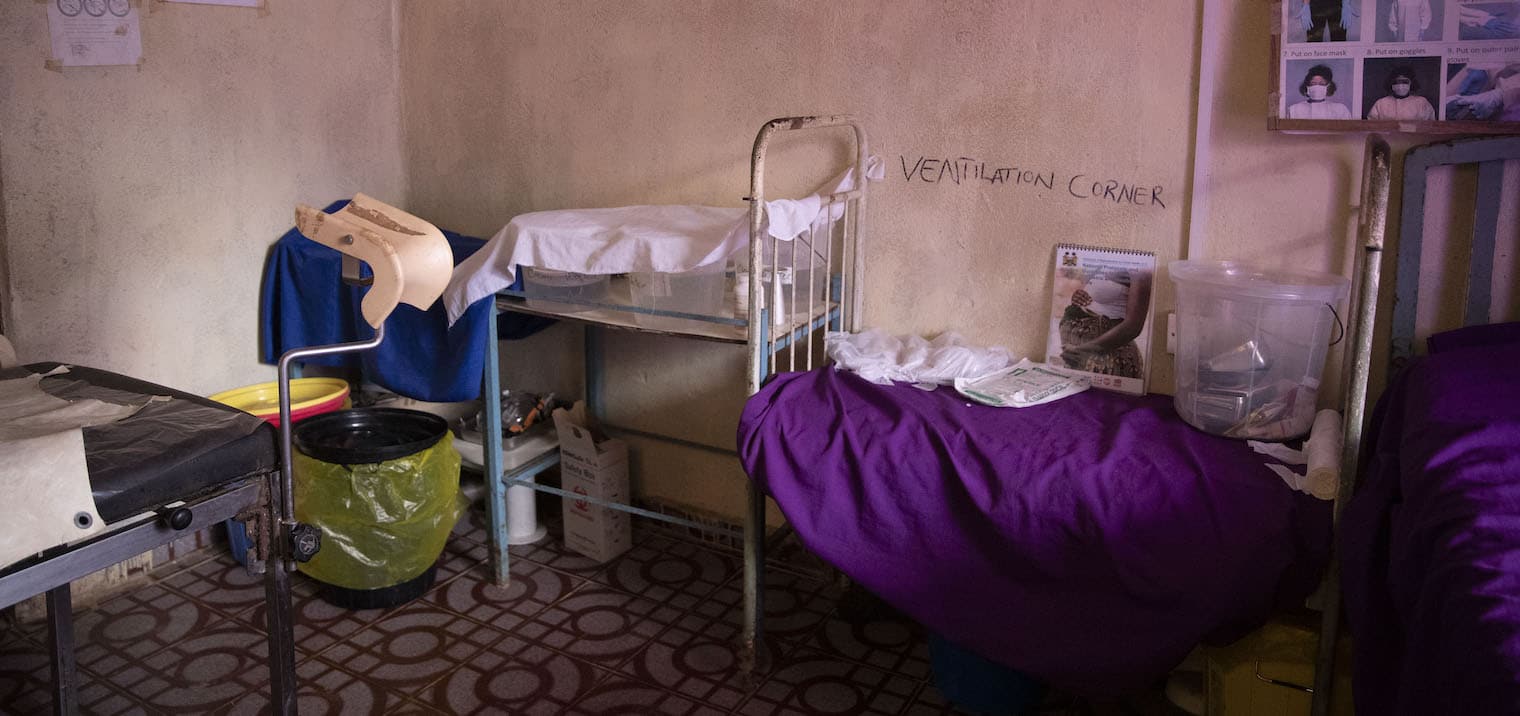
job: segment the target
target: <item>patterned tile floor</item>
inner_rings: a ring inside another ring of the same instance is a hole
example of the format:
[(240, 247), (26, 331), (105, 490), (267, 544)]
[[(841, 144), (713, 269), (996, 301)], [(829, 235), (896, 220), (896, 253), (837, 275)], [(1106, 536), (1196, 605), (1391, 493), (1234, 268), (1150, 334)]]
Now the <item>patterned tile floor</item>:
[[(513, 548), (510, 588), (491, 584), (483, 519), (477, 511), (456, 529), (441, 560), (437, 585), (421, 599), (390, 610), (347, 611), (325, 604), (305, 577), (295, 580), (300, 708), (303, 714), (505, 713), (510, 714), (958, 714), (933, 687), (922, 629), (877, 605), (853, 609), (838, 587), (802, 572), (770, 568), (766, 585), (769, 668), (749, 681), (738, 671), (735, 649), (742, 600), (737, 556), (651, 531), (638, 534), (633, 550), (604, 566), (564, 550), (552, 537), (539, 545)], [(199, 561), (154, 573), (149, 583), (76, 614), (81, 707), (85, 713), (255, 714), (268, 711), (261, 583), (219, 550), (207, 550)], [(44, 625), (11, 625), (0, 630), (0, 713), (31, 714), (49, 711)], [(1095, 705), (1054, 696), (1041, 714), (1162, 714), (1159, 706)]]

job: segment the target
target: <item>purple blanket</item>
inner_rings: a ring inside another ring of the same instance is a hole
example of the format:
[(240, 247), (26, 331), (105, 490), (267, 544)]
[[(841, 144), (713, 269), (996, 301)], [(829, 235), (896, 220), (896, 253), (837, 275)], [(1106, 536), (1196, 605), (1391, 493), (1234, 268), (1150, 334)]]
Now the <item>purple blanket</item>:
[(1319, 579), (1329, 542), (1329, 505), (1288, 489), (1243, 442), (1205, 435), (1180, 421), (1166, 396), (1131, 397), (1094, 390), (1042, 406), (1008, 410), (970, 404), (948, 388), (928, 393), (909, 386), (876, 386), (852, 374), (828, 369), (779, 375), (745, 406), (738, 440), (745, 469), (775, 498), (807, 546), (867, 588), (946, 639), (1071, 691), (1096, 695), (1120, 694), (1147, 686), (1164, 675), (1201, 640), (1231, 640), (1260, 624), (1277, 606), (1300, 601)]
[(1354, 690), (1359, 714), (1520, 714), (1520, 369), (1520, 325), (1432, 336), (1432, 355), (1411, 365), (1392, 382), (1375, 411), (1359, 491), (1344, 511), (1341, 536), (1347, 618), (1355, 640)]

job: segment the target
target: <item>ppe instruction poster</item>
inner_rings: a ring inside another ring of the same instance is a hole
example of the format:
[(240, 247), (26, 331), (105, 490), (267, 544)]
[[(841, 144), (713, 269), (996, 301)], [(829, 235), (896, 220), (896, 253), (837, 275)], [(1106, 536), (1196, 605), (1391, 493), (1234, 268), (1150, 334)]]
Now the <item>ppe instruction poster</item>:
[(1418, 122), (1520, 122), (1520, 0), (1282, 0), (1277, 118), (1281, 120), (1336, 120)]

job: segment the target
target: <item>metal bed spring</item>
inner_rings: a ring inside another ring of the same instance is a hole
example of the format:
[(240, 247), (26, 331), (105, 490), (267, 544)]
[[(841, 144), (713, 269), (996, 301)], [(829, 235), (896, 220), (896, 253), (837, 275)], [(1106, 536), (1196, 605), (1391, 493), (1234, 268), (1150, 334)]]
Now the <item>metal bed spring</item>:
[[(749, 201), (748, 291), (740, 317), (703, 316), (602, 303), (584, 304), (594, 308), (684, 320), (691, 328), (651, 328), (571, 314), (556, 317), (586, 323), (586, 388), (588, 409), (600, 419), (604, 388), (601, 329), (607, 327), (746, 345), (747, 351), (746, 396), (756, 394), (777, 370), (807, 370), (827, 360), (817, 335), (820, 330), (857, 330), (862, 302), (859, 237), (865, 197), (867, 145), (863, 126), (849, 115), (782, 118), (769, 121), (761, 128), (753, 144)], [(849, 130), (854, 143), (854, 186), (822, 199), (823, 220), (790, 242), (775, 240), (765, 231), (766, 169), (767, 151), (779, 133), (808, 130)], [(557, 451), (524, 460), (504, 475), (501, 438), (499, 359), (495, 321), (489, 321), (488, 350), (484, 379), (485, 421), (484, 469), (489, 487), (496, 583), (506, 585), (509, 580), (505, 488), (518, 486), (565, 497), (564, 490), (536, 483), (533, 477), (559, 462)], [(743, 524), (743, 577), (744, 609), (739, 659), (742, 670), (753, 673), (761, 656), (766, 509), (764, 493), (750, 480)], [(711, 525), (637, 507), (575, 495), (576, 499), (664, 522), (711, 532)], [(610, 431), (733, 456), (736, 451), (660, 434), (608, 425)], [(498, 308), (533, 311), (518, 303), (498, 303)], [(799, 280), (798, 267), (806, 265), (806, 280)], [(503, 291), (501, 295), (522, 298), (521, 292)], [(784, 530), (771, 538), (778, 541)]]
[[(1396, 267), (1389, 361), (1390, 371), (1397, 371), (1413, 357), (1414, 351), (1428, 169), (1439, 166), (1473, 164), (1478, 170), (1473, 208), (1474, 220), (1465, 289), (1464, 325), (1487, 324), (1491, 318), (1493, 262), (1497, 246), (1505, 162), (1520, 159), (1520, 137), (1455, 139), (1420, 146), (1407, 151), (1403, 167), (1402, 205)], [(1363, 254), (1351, 359), (1348, 363), (1345, 402), (1344, 443), (1335, 508), (1336, 519), (1354, 493), (1365, 416), (1384, 235), (1391, 185), (1389, 147), (1379, 136), (1368, 138), (1359, 233)], [(1332, 561), (1326, 583), (1326, 609), (1323, 614), (1314, 683), (1312, 707), (1312, 716), (1324, 716), (1330, 712), (1335, 658), (1340, 616), (1339, 559)]]

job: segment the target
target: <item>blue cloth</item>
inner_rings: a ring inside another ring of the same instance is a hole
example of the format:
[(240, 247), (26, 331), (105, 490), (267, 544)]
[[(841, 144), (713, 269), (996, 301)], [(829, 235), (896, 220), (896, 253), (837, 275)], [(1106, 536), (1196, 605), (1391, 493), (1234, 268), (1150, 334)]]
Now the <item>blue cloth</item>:
[[(425, 311), (401, 303), (386, 321), (386, 339), (374, 350), (311, 359), (311, 364), (358, 369), (366, 379), (399, 394), (419, 400), (443, 402), (477, 399), (480, 394), (492, 301), (483, 299), (472, 305), (451, 329), (441, 301)], [(261, 291), (261, 361), (274, 364), (282, 353), (293, 348), (362, 340), (374, 334), (360, 313), (360, 301), (366, 288), (350, 286), (341, 281), (341, 253), (306, 238), (293, 228), (277, 241), (268, 258)], [(498, 317), (499, 334), (502, 339), (523, 338), (551, 324), (551, 320), (508, 312)], [(483, 240), (443, 230), (457, 265), (485, 244)], [(331, 214), (348, 204), (344, 199), (324, 209)]]

